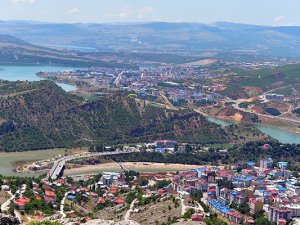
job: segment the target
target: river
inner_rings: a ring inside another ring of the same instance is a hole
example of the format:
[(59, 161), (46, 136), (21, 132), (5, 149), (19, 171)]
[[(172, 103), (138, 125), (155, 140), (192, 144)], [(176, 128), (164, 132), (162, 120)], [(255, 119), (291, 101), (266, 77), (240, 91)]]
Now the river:
[[(58, 71), (76, 69), (76, 68), (67, 67), (49, 66), (4, 66), (0, 65), (0, 79), (11, 81), (19, 81), (17, 80), (23, 81), (27, 80), (28, 81), (37, 81), (42, 80), (44, 79), (37, 76), (36, 77), (36, 73), (41, 72), (56, 72)], [(58, 86), (62, 87), (65, 91), (69, 92), (70, 91), (76, 90), (76, 86), (62, 83), (57, 83)]]
[[(259, 130), (273, 138), (276, 139), (282, 143), (287, 144), (300, 144), (300, 134), (295, 133), (291, 132), (281, 129), (274, 127), (261, 125), (259, 124), (258, 124), (253, 125), (259, 129)], [(236, 123), (227, 120), (223, 120), (218, 118), (212, 117), (207, 117), (208, 120), (212, 122), (216, 123), (223, 126), (227, 126)]]

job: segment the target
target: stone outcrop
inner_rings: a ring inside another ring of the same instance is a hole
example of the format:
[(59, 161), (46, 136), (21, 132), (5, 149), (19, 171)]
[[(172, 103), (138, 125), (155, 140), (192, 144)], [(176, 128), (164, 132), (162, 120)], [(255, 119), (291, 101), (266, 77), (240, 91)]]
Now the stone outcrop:
[(0, 224), (3, 225), (13, 225), (20, 224), (19, 220), (16, 217), (4, 214), (1, 213), (0, 216)]

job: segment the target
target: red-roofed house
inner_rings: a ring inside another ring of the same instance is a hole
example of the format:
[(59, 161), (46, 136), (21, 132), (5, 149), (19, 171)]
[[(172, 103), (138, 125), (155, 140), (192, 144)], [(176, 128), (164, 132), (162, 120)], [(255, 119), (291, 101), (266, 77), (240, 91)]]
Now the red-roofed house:
[(125, 200), (121, 198), (119, 198), (115, 200), (114, 203), (117, 204), (124, 204), (125, 202)]
[(110, 188), (110, 193), (115, 195), (118, 191), (118, 187), (114, 186)]
[(194, 221), (202, 221), (203, 220), (203, 216), (198, 214), (193, 214), (191, 218), (193, 222)]
[(36, 200), (41, 201), (43, 199), (39, 196), (35, 196)]
[(54, 197), (57, 195), (52, 191), (48, 190), (48, 192), (46, 189), (45, 194), (45, 196), (48, 197)]
[(53, 198), (49, 197), (45, 197), (44, 200), (47, 202), (55, 203), (56, 200)]
[(21, 197), (17, 199), (15, 203), (18, 207), (20, 209), (24, 209), (25, 205), (30, 202), (30, 199), (25, 197)]

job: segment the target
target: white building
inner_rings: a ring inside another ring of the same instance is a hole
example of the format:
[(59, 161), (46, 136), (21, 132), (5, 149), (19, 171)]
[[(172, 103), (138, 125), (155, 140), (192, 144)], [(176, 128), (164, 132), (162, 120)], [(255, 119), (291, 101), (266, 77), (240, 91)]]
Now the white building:
[(291, 210), (291, 217), (300, 217), (300, 205), (298, 204), (293, 204), (285, 206), (290, 210)]

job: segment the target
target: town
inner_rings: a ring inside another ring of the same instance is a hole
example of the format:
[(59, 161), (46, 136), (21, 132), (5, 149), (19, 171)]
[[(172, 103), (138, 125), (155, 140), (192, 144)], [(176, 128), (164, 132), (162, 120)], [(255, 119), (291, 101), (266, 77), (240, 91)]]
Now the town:
[[(101, 67), (53, 72), (41, 72), (37, 74), (40, 77), (49, 79), (54, 81), (76, 85), (77, 89), (74, 93), (87, 99), (99, 98), (111, 93), (124, 93), (132, 97), (137, 98), (154, 103), (158, 105), (172, 109), (185, 108), (190, 108), (201, 114), (233, 121), (237, 122), (258, 123), (280, 126), (295, 132), (300, 123), (298, 114), (300, 105), (299, 91), (300, 91), (298, 83), (287, 85), (283, 85), (277, 82), (272, 85), (265, 83), (266, 89), (257, 84), (257, 86), (246, 86), (242, 89), (238, 88), (236, 89), (235, 82), (241, 78), (236, 71), (243, 70), (253, 72), (284, 65), (285, 62), (270, 62), (266, 61), (249, 63), (243, 62), (226, 62), (216, 60), (197, 65), (180, 65), (154, 66), (140, 67), (136, 69), (107, 68)], [(277, 73), (272, 76), (281, 76)]]
[[(236, 161), (236, 163), (216, 166), (209, 164), (185, 171), (155, 172), (141, 172), (123, 169), (118, 172), (105, 171), (99, 174), (93, 174), (77, 176), (59, 176), (42, 175), (33, 178), (17, 177), (0, 177), (1, 190), (1, 212), (14, 215), (17, 221), (24, 223), (32, 220), (79, 221), (83, 223), (96, 219), (120, 221), (130, 221), (137, 224), (191, 224), (200, 224), (204, 222), (208, 224), (275, 224), (284, 225), (293, 222), (297, 223), (300, 212), (300, 181), (298, 172), (288, 170), (288, 162), (274, 162), (272, 158), (262, 156), (255, 162)], [(158, 140), (153, 143), (152, 149), (165, 154), (180, 150), (185, 152), (186, 145), (178, 144), (174, 141), (168, 140)], [(69, 160), (79, 160), (86, 157), (95, 157), (92, 152), (90, 155), (69, 156)], [(99, 155), (119, 154), (109, 147), (108, 151), (93, 153)], [(273, 149), (269, 143), (260, 147), (266, 150)], [(131, 154), (138, 152), (137, 148), (126, 149)]]

